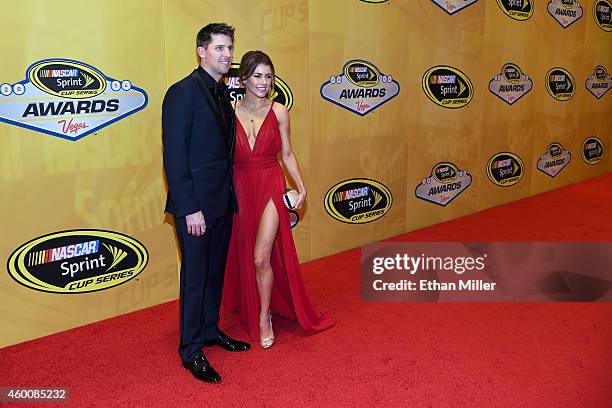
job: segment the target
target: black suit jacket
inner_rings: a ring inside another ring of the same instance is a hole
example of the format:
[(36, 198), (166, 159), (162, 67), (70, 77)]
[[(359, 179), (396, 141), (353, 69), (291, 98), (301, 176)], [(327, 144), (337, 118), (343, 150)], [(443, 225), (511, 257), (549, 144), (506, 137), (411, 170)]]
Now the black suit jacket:
[[(212, 94), (198, 71), (194, 70), (191, 74), (169, 88), (164, 98), (162, 109), (162, 130), (164, 167), (169, 188), (167, 198), (165, 211), (171, 213), (176, 217), (182, 217), (202, 210), (206, 219), (223, 217), (231, 207), (237, 213), (237, 203), (233, 183), (233, 153), (235, 141), (235, 116), (231, 114), (231, 127), (225, 136), (222, 114)], [(222, 98), (224, 104), (231, 106), (227, 99)]]

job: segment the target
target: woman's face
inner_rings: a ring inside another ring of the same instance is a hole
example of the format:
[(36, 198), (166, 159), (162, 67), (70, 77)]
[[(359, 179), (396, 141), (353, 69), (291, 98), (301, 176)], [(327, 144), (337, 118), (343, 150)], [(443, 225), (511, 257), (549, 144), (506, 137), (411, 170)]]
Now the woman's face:
[(252, 75), (245, 80), (244, 83), (247, 92), (249, 92), (260, 98), (267, 97), (272, 85), (274, 75), (273, 75), (271, 67), (268, 65), (263, 64), (259, 64), (255, 69)]

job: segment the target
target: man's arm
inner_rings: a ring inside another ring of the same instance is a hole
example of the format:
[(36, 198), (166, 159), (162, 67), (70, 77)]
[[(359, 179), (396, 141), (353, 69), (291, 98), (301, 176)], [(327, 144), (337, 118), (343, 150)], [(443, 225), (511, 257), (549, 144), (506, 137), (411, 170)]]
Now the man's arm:
[(193, 119), (193, 113), (190, 105), (191, 101), (190, 95), (181, 86), (173, 85), (167, 92), (162, 105), (162, 128), (163, 156), (164, 167), (171, 195), (176, 206), (174, 216), (179, 217), (187, 216), (188, 232), (200, 236), (204, 231), (204, 218), (199, 204), (196, 197), (189, 162), (189, 144)]

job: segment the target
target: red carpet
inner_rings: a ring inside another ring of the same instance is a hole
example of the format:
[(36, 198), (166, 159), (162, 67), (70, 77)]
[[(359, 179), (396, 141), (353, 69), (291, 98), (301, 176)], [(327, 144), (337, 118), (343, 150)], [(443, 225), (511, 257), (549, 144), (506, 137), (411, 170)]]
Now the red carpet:
[[(256, 345), (250, 352), (234, 354), (217, 348), (207, 349), (207, 356), (224, 379), (220, 385), (201, 384), (180, 366), (176, 350), (178, 334), (178, 306), (177, 301), (0, 350), (0, 386), (65, 387), (70, 390), (69, 404), (26, 403), (12, 406), (147, 407), (240, 407), (244, 406), (295, 407), (341, 406), (458, 407), (612, 407), (612, 303), (361, 303), (359, 296), (359, 248), (303, 265), (313, 300), (338, 322), (330, 331), (311, 337), (304, 337), (294, 323), (275, 319), (277, 342), (270, 350), (262, 350)], [(612, 241), (612, 174), (394, 238), (405, 241)], [(238, 334), (235, 327), (226, 328), (230, 334)]]

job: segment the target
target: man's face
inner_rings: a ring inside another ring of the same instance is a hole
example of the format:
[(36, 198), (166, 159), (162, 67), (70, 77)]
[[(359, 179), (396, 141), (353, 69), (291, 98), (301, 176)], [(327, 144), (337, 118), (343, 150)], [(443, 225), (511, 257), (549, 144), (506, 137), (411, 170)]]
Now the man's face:
[(225, 74), (229, 71), (233, 56), (233, 51), (234, 49), (232, 39), (228, 36), (221, 34), (213, 34), (211, 37), (212, 39), (210, 43), (206, 48), (202, 47), (197, 47), (198, 54), (201, 59), (201, 66), (217, 81)]

